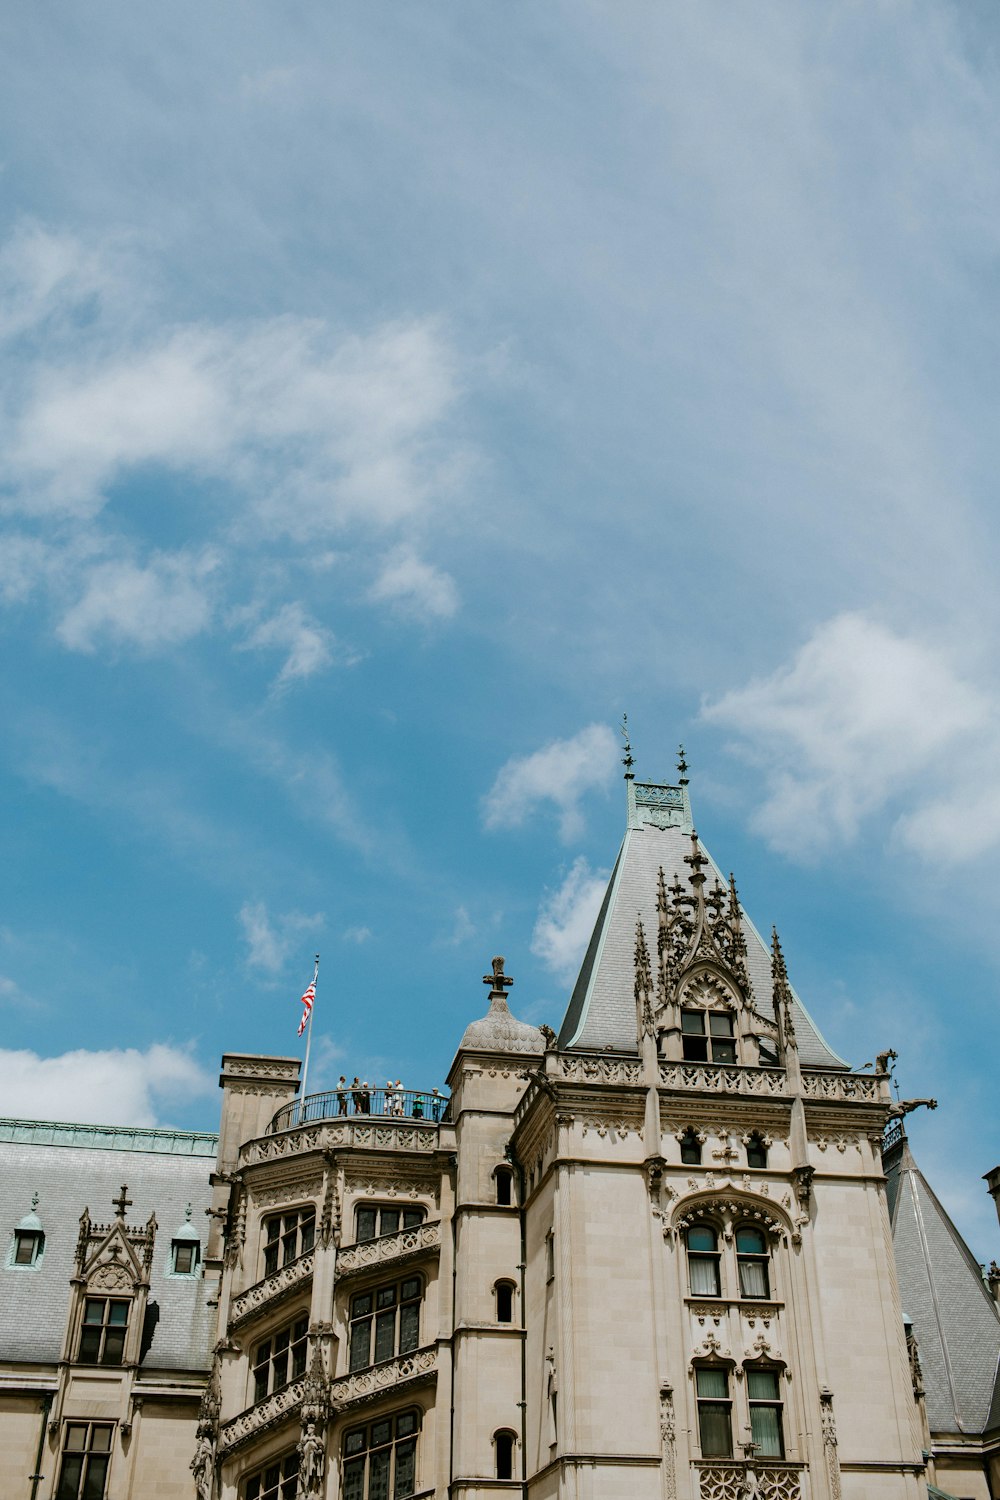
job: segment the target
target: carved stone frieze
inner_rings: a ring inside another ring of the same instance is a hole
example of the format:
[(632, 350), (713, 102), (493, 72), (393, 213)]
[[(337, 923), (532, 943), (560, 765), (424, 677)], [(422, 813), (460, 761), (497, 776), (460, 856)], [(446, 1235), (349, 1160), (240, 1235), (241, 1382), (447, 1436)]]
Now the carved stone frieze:
[(429, 1346), (333, 1381), (330, 1387), (330, 1403), (335, 1410), (341, 1410), (358, 1402), (410, 1383), (436, 1377), (437, 1369), (437, 1346)]
[(610, 1135), (613, 1138), (624, 1138), (634, 1131), (634, 1127), (621, 1120), (609, 1120), (592, 1117), (581, 1117), (581, 1124), (583, 1137), (593, 1130), (602, 1139)]
[(223, 1072), (226, 1077), (241, 1077), (266, 1078), (291, 1082), (298, 1081), (300, 1066), (298, 1059), (280, 1060), (261, 1060), (250, 1058), (227, 1057), (223, 1058)]
[(132, 1290), (134, 1277), (126, 1266), (115, 1260), (97, 1265), (88, 1276), (88, 1289), (101, 1291)]
[(266, 1399), (247, 1409), (222, 1427), (219, 1438), (219, 1450), (221, 1454), (229, 1453), (249, 1440), (255, 1439), (298, 1412), (303, 1399), (304, 1378), (284, 1387)]
[(676, 1429), (676, 1421), (672, 1386), (665, 1384), (660, 1387), (659, 1395), (660, 1405), (660, 1433), (662, 1449), (663, 1473), (663, 1491), (665, 1500), (677, 1500), (676, 1461), (675, 1449)]
[(310, 1251), (283, 1266), (277, 1271), (249, 1288), (232, 1300), (230, 1316), (230, 1327), (238, 1325), (257, 1312), (296, 1290), (311, 1277), (314, 1267), (314, 1253)]
[(276, 1185), (252, 1189), (254, 1203), (259, 1208), (268, 1208), (299, 1201), (318, 1198), (323, 1188), (323, 1179), (319, 1176), (311, 1176), (296, 1180), (292, 1179)]
[(259, 1138), (246, 1144), (240, 1151), (240, 1165), (251, 1166), (261, 1162), (278, 1161), (310, 1152), (349, 1147), (378, 1151), (432, 1153), (438, 1146), (439, 1130), (436, 1125), (421, 1126), (412, 1122), (400, 1123), (358, 1121), (353, 1118), (342, 1121), (317, 1122)]
[(701, 1465), (699, 1471), (699, 1500), (801, 1500), (801, 1489), (798, 1471), (791, 1467), (760, 1464), (707, 1462)]
[(375, 1266), (390, 1265), (409, 1256), (428, 1251), (439, 1249), (441, 1227), (438, 1221), (408, 1228), (373, 1240), (342, 1248), (338, 1253), (336, 1267), (338, 1276)]

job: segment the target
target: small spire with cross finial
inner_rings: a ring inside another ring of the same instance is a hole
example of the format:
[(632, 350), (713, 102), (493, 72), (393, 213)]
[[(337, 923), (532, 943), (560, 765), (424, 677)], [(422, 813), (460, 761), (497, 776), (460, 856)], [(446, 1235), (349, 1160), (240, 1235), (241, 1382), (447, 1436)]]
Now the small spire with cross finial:
[(687, 775), (688, 769), (683, 743), (678, 747), (678, 756), (677, 767), (679, 780), (678, 784), (683, 787), (689, 785), (689, 780)]
[(632, 755), (628, 726), (627, 715), (623, 713), (621, 726), (619, 731), (623, 740), (623, 748), (622, 763), (625, 768), (624, 778), (627, 782), (634, 780), (634, 759)]
[(39, 1203), (40, 1203), (40, 1196), (37, 1190), (32, 1193), (31, 1204), (32, 1212), (36, 1211)]
[(116, 1211), (116, 1218), (120, 1220), (124, 1220), (127, 1207), (132, 1206), (133, 1201), (127, 1197), (127, 1185), (123, 1184), (120, 1189), (119, 1195), (111, 1201)]
[(503, 956), (495, 956), (492, 961), (492, 973), (483, 976), (483, 983), (491, 986), (490, 995), (491, 999), (495, 997), (505, 998), (505, 991), (513, 985), (514, 979), (504, 973), (505, 960)]

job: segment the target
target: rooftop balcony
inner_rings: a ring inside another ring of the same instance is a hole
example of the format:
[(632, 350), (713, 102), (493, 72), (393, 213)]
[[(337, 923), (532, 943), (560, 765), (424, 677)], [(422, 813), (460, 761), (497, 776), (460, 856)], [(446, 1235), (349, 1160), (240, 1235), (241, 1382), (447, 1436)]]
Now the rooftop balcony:
[(439, 1093), (415, 1090), (362, 1087), (355, 1090), (349, 1086), (342, 1090), (333, 1090), (294, 1100), (277, 1111), (268, 1129), (272, 1134), (314, 1122), (352, 1118), (366, 1121), (372, 1117), (436, 1124), (449, 1119), (450, 1098)]

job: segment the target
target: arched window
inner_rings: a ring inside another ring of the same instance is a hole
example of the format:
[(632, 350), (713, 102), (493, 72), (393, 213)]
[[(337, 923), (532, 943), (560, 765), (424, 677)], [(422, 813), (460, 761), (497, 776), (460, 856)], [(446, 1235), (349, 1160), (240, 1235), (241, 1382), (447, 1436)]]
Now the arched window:
[(736, 1231), (736, 1242), (740, 1292), (743, 1298), (765, 1298), (769, 1296), (768, 1252), (765, 1236), (760, 1230), (743, 1226)]
[(682, 1135), (680, 1143), (682, 1164), (700, 1165), (702, 1160), (702, 1143), (699, 1139), (696, 1131), (692, 1128), (688, 1128)]
[(513, 1201), (513, 1173), (508, 1167), (498, 1167), (495, 1172), (496, 1194), (496, 1201), (499, 1206), (510, 1206)]
[(496, 1320), (500, 1323), (513, 1323), (513, 1313), (515, 1289), (515, 1284), (508, 1280), (500, 1280), (495, 1283), (494, 1288), (496, 1311)]
[(416, 1227), (424, 1221), (425, 1209), (418, 1207), (401, 1207), (397, 1205), (367, 1204), (358, 1206), (356, 1210), (356, 1241), (362, 1243), (404, 1229)]
[(720, 1268), (717, 1235), (713, 1229), (704, 1225), (696, 1225), (687, 1231), (687, 1244), (690, 1290), (693, 1296), (721, 1296)]
[(415, 1408), (395, 1415), (389, 1415), (347, 1432), (344, 1439), (343, 1500), (386, 1500), (387, 1496), (404, 1497), (413, 1495), (416, 1490), (416, 1454), (421, 1415)]
[(767, 1146), (763, 1137), (759, 1132), (754, 1131), (748, 1139), (746, 1148), (747, 1156), (747, 1165), (751, 1168), (766, 1168), (768, 1163), (768, 1155)]
[(496, 1479), (512, 1479), (514, 1475), (514, 1458), (516, 1443), (516, 1436), (513, 1431), (502, 1429), (494, 1433)]

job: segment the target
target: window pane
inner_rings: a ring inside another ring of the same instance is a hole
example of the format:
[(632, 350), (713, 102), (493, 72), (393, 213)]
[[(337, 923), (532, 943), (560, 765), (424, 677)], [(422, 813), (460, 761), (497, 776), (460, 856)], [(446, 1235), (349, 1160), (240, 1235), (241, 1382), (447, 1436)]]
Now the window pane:
[(375, 1424), (372, 1429), (371, 1438), (371, 1447), (377, 1447), (389, 1442), (391, 1438), (391, 1424), (387, 1421), (383, 1421)]
[(78, 1500), (79, 1488), (83, 1463), (83, 1458), (79, 1456), (68, 1455), (64, 1457), (59, 1486), (56, 1495), (56, 1500)]
[(357, 1212), (357, 1238), (359, 1242), (366, 1242), (376, 1237), (376, 1210), (369, 1208), (360, 1208)]
[(423, 1209), (407, 1209), (403, 1211), (403, 1224), (404, 1228), (409, 1228), (414, 1227), (422, 1223), (423, 1217)]
[(379, 1310), (394, 1306), (396, 1301), (396, 1287), (391, 1287), (379, 1289), (376, 1294), (376, 1306)]
[(374, 1357), (376, 1362), (392, 1358), (395, 1352), (395, 1338), (396, 1316), (394, 1311), (378, 1314), (376, 1318), (375, 1353)]
[(389, 1488), (391, 1457), (391, 1450), (385, 1449), (372, 1454), (370, 1458), (369, 1471), (369, 1487), (367, 1500), (389, 1500)]
[(745, 1297), (768, 1297), (768, 1292), (766, 1270), (766, 1261), (739, 1259), (739, 1268), (741, 1295)]
[(686, 1035), (683, 1039), (683, 1053), (685, 1060), (702, 1061), (707, 1061), (708, 1055), (706, 1038)]
[(300, 1253), (304, 1253), (313, 1247), (315, 1235), (315, 1217), (313, 1216), (306, 1219), (302, 1225), (300, 1239)]
[(419, 1304), (409, 1304), (401, 1308), (400, 1317), (399, 1353), (404, 1353), (412, 1351), (418, 1347), (419, 1332)]
[(344, 1467), (344, 1484), (343, 1488), (344, 1500), (364, 1500), (363, 1488), (365, 1463), (364, 1459), (356, 1459), (347, 1462)]
[(699, 1403), (699, 1421), (702, 1456), (732, 1457), (731, 1425), (728, 1405), (717, 1405), (706, 1403)]
[(410, 1278), (402, 1283), (401, 1290), (401, 1299), (404, 1300), (419, 1298), (421, 1290), (421, 1283), (419, 1278)]
[(114, 1301), (110, 1304), (108, 1322), (112, 1325), (123, 1325), (127, 1324), (129, 1303), (122, 1301)]
[(716, 1248), (716, 1236), (711, 1229), (704, 1227), (695, 1227), (688, 1231), (687, 1239), (688, 1247), (692, 1250), (714, 1252)]
[(103, 1300), (88, 1299), (85, 1305), (85, 1323), (90, 1324), (100, 1324), (103, 1322), (105, 1303)]
[(709, 1014), (709, 1022), (710, 1032), (713, 1037), (733, 1037), (733, 1021), (730, 1014), (714, 1012)]
[(704, 1013), (698, 1011), (682, 1010), (682, 1033), (686, 1035), (704, 1035)]
[(380, 1234), (395, 1233), (399, 1227), (399, 1211), (395, 1209), (383, 1209), (381, 1212), (381, 1217)]
[(750, 1411), (753, 1442), (757, 1444), (759, 1453), (767, 1456), (782, 1457), (783, 1453), (780, 1414), (780, 1408), (773, 1406), (759, 1406), (751, 1405)]
[(724, 1398), (728, 1397), (728, 1378), (726, 1370), (699, 1368), (696, 1373), (697, 1377), (697, 1392), (699, 1397), (707, 1397)]
[(80, 1362), (89, 1363), (96, 1363), (99, 1357), (100, 1349), (101, 1329), (85, 1327), (82, 1332), (79, 1355)]
[(15, 1257), (15, 1265), (29, 1265), (33, 1262), (35, 1251), (35, 1236), (31, 1234), (18, 1233), (17, 1237)]
[(101, 1362), (106, 1365), (117, 1365), (122, 1363), (125, 1339), (125, 1329), (108, 1329), (106, 1333), (103, 1356)]
[(398, 1445), (396, 1451), (396, 1469), (394, 1495), (394, 1500), (404, 1500), (415, 1493), (415, 1444), (412, 1440)]
[(717, 1063), (723, 1064), (736, 1063), (736, 1041), (728, 1040), (715, 1040), (712, 1044), (712, 1060)]
[(365, 1320), (352, 1326), (351, 1335), (349, 1369), (353, 1372), (366, 1368), (370, 1362), (370, 1320)]
[(403, 1437), (413, 1433), (416, 1429), (416, 1415), (412, 1412), (407, 1412), (398, 1417), (396, 1423), (396, 1433), (397, 1437)]
[(348, 1434), (345, 1440), (345, 1453), (351, 1455), (363, 1451), (365, 1444), (365, 1435), (364, 1430), (360, 1430)]
[(352, 1311), (352, 1317), (356, 1317), (366, 1315), (372, 1311), (372, 1300), (370, 1292), (359, 1295), (352, 1299), (351, 1307)]
[(764, 1236), (760, 1231), (752, 1228), (740, 1228), (736, 1235), (737, 1249), (741, 1252), (755, 1254), (766, 1254), (766, 1244)]
[(719, 1295), (718, 1265), (714, 1257), (693, 1256), (689, 1257), (691, 1291), (692, 1295), (713, 1296)]
[(92, 1430), (90, 1446), (94, 1452), (109, 1452), (111, 1448), (112, 1427), (108, 1425), (95, 1425)]
[(69, 1452), (82, 1452), (86, 1449), (87, 1426), (83, 1424), (69, 1424), (66, 1434), (65, 1450)]
[(776, 1371), (770, 1370), (763, 1371), (747, 1369), (748, 1395), (751, 1400), (757, 1400), (778, 1401), (778, 1375)]
[(109, 1460), (104, 1456), (93, 1456), (88, 1459), (85, 1479), (82, 1496), (82, 1500), (103, 1500)]

